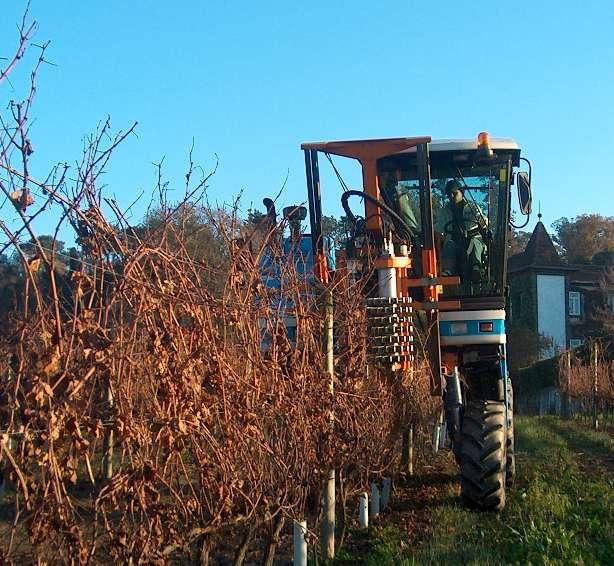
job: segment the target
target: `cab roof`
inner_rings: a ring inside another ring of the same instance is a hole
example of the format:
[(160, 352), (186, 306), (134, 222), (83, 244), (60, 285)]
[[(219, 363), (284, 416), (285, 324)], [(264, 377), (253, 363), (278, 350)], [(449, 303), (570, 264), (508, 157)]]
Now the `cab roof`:
[[(416, 137), (388, 138), (376, 139), (335, 141), (309, 142), (301, 143), (301, 150), (318, 151), (357, 159), (363, 163), (397, 155), (409, 155), (417, 153), (416, 147), (425, 143), (429, 143), (429, 152), (441, 159), (445, 159), (449, 156), (456, 156), (455, 160), (464, 155), (467, 160), (478, 148), (477, 138), (467, 139), (449, 139), (433, 140), (428, 136)], [(505, 138), (489, 138), (489, 145), (493, 151), (511, 155), (514, 166), (519, 165), (520, 149), (518, 145), (513, 139)]]
[[(446, 151), (464, 151), (477, 149), (477, 139), (440, 139), (438, 140), (432, 140), (429, 144), (429, 152)], [(506, 150), (519, 151), (520, 148), (516, 141), (510, 138), (490, 138), (490, 147), (494, 150)], [(415, 146), (406, 150), (401, 151), (400, 153), (416, 152)]]
[[(477, 138), (453, 139), (439, 139), (433, 140), (429, 137), (417, 137), (415, 138), (396, 138), (364, 139), (331, 141), (309, 142), (305, 142), (301, 144), (301, 149), (315, 149), (319, 151), (325, 151), (340, 145), (356, 145), (373, 143), (378, 142), (407, 142), (411, 143), (428, 142), (430, 151), (442, 151), (465, 150), (477, 149)], [(493, 138), (491, 137), (489, 141), (492, 149), (496, 149), (519, 150), (520, 148), (516, 141), (511, 138)], [(401, 152), (411, 151), (415, 151), (415, 147), (412, 147), (407, 150)]]

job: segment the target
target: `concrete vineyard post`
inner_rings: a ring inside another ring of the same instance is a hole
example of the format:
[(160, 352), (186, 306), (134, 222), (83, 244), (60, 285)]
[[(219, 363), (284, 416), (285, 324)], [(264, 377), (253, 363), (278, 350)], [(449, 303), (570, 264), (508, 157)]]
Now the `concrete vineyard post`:
[(381, 496), (381, 509), (385, 509), (389, 505), (390, 501), (391, 491), (391, 487), (392, 483), (390, 477), (383, 478)]
[(369, 497), (367, 492), (363, 492), (359, 498), (359, 524), (361, 529), (366, 529), (369, 525), (369, 511), (368, 507), (369, 503)]
[(371, 485), (371, 496), (369, 508), (369, 519), (374, 519), (378, 517), (380, 513), (380, 492), (378, 484), (374, 481)]
[(409, 475), (413, 475), (413, 447), (414, 425), (410, 424), (404, 431), (403, 435), (401, 464), (402, 466), (402, 471)]
[(294, 521), (293, 526), (293, 562), (294, 566), (307, 566), (307, 542), (305, 536), (307, 532), (307, 524), (305, 519), (301, 521)]
[(114, 398), (109, 378), (107, 376), (106, 391), (107, 413), (109, 422), (104, 433), (103, 446), (102, 475), (104, 480), (108, 480), (112, 478), (113, 474), (114, 430), (113, 416)]
[[(323, 517), (321, 529), (321, 548), (322, 556), (326, 559), (334, 559), (335, 549), (335, 470), (333, 469), (328, 472), (327, 479), (325, 483), (323, 497)], [(326, 356), (326, 370), (329, 376), (329, 390), (331, 397), (334, 395), (334, 368), (333, 299), (332, 291), (325, 288), (324, 295), (325, 333), (324, 340)], [(330, 418), (332, 428), (334, 415), (331, 413)]]

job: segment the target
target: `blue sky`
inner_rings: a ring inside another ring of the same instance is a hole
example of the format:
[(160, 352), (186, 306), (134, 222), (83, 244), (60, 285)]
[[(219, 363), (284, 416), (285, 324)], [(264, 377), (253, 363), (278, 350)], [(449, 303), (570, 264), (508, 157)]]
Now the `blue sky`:
[[(32, 136), (35, 149), (32, 164), (33, 173), (43, 178), (54, 162), (77, 162), (84, 137), (108, 114), (116, 129), (125, 129), (138, 120), (137, 134), (119, 148), (106, 173), (107, 191), (127, 206), (141, 190), (149, 191), (156, 181), (153, 163), (165, 158), (165, 173), (172, 186), (182, 187), (189, 148), (194, 138), (194, 158), (207, 170), (219, 159), (219, 170), (210, 183), (209, 198), (228, 203), (242, 190), (244, 210), (277, 192), (288, 177), (282, 201), (287, 204), (305, 200), (304, 165), (300, 142), (311, 140), (427, 135), (437, 138), (468, 138), (485, 129), (495, 136), (515, 138), (533, 163), (535, 200), (540, 201), (545, 223), (587, 212), (614, 215), (613, 182), (608, 171), (614, 155), (614, 42), (610, 33), (614, 22), (613, 2), (521, 1), (515, 3), (440, 1), (320, 2), (176, 2), (32, 0), (31, 14), (39, 23), (35, 41), (52, 40), (47, 57), (57, 65), (44, 67), (39, 78)], [(0, 56), (11, 55), (24, 2), (13, 0), (4, 8), (0, 29)], [(337, 182), (324, 172), (324, 213), (340, 214)], [(1, 103), (20, 94), (20, 80), (16, 74), (12, 85), (0, 85)], [(352, 187), (358, 185), (358, 169), (350, 163), (342, 169)], [(135, 222), (149, 201), (145, 199), (134, 211)], [(26, 58), (17, 74), (25, 73), (32, 61)]]

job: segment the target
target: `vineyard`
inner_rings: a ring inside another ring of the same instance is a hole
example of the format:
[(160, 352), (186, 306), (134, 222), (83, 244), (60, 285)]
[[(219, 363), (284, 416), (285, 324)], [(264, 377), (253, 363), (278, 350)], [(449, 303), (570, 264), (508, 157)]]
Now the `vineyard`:
[[(439, 447), (449, 446), (440, 397), (434, 396), (426, 342), (432, 327), (417, 324), (406, 337), (416, 356), (398, 372), (377, 366), (370, 356), (366, 301), (377, 279), (375, 261), (365, 252), (366, 276), (354, 279), (351, 272), (330, 270), (330, 281), (317, 281), (300, 256), (283, 249), (289, 222), (264, 215), (256, 222), (242, 211), (240, 199), (227, 206), (210, 202), (215, 171), (203, 172), (190, 150), (180, 189), (165, 180), (161, 163), (144, 218), (134, 222), (131, 209), (112, 198), (104, 180), (114, 154), (137, 128), (115, 131), (107, 119), (86, 139), (80, 161), (72, 167), (62, 163), (41, 175), (33, 174), (32, 110), (48, 44), (32, 43), (36, 25), (25, 13), (13, 55), (1, 63), (0, 86), (12, 80), (24, 95), (3, 100), (0, 128), (0, 219), (3, 278), (0, 347), (0, 564), (288, 564), (292, 557), (292, 535), (301, 524), (313, 560), (330, 558), (356, 536), (357, 528), (376, 516), (381, 487), (383, 514), (390, 511), (392, 478), (411, 487), (413, 466), (430, 464)], [(559, 366), (558, 389), (566, 395), (568, 411), (612, 424), (614, 388), (611, 347), (601, 343), (584, 355), (568, 353)], [(505, 454), (513, 449), (513, 431), (494, 448), (503, 454), (502, 485), (513, 479)], [(501, 391), (499, 428), (507, 428), (508, 390)], [(441, 455), (448, 483), (453, 454)], [(455, 368), (458, 390), (457, 416), (461, 414), (459, 373)], [(437, 296), (434, 274), (425, 285)], [(33, 65), (24, 72), (23, 62), (34, 53)], [(509, 170), (494, 183), (508, 182)], [(364, 493), (374, 494), (368, 510)], [(503, 353), (492, 363), (504, 367)], [(62, 239), (76, 244), (67, 252)], [(505, 352), (502, 341), (492, 351)]]
[[(428, 393), (428, 375), (420, 370), (394, 381), (366, 372), (365, 314), (360, 290), (346, 280), (336, 280), (334, 378), (327, 367), (327, 343), (322, 339), (328, 318), (321, 302), (329, 290), (315, 287), (299, 267), (280, 252), (278, 224), (250, 231), (234, 209), (221, 209), (204, 204), (209, 179), (190, 161), (183, 200), (170, 203), (162, 180), (156, 189), (157, 201), (149, 207), (157, 220), (145, 226), (131, 226), (115, 201), (104, 196), (100, 179), (115, 149), (133, 130), (114, 135), (106, 121), (87, 142), (76, 172), (59, 166), (42, 182), (30, 174), (29, 118), (38, 70), (45, 61), (45, 46), (41, 46), (29, 93), (23, 102), (11, 102), (1, 141), (3, 209), (11, 208), (18, 221), (1, 225), (18, 264), (20, 284), (0, 342), (0, 394), (1, 462), (4, 493), (0, 517), (0, 554), (7, 562), (120, 563), (157, 563), (187, 560), (242, 563), (246, 558), (272, 564), (281, 538), (293, 519), (308, 519), (310, 540), (319, 533), (321, 487), (330, 470), (336, 470), (341, 525), (355, 503), (354, 496), (393, 471), (399, 460), (401, 440), (411, 426), (418, 446), (439, 408)], [(35, 230), (37, 218), (52, 211), (57, 219), (55, 234), (71, 231), (80, 253), (65, 254)], [(3, 80), (21, 59), (33, 29), (23, 23), (18, 51), (2, 76)], [(281, 283), (276, 289), (267, 284), (261, 267), (263, 258)], [(210, 258), (195, 237), (205, 232), (218, 254)], [(283, 319), (290, 314), (296, 321), (296, 336), (290, 339)]]
[[(17, 281), (0, 340), (0, 460), (3, 494), (0, 504), (0, 555), (7, 563), (157, 563), (183, 561), (243, 563), (245, 559), (271, 564), (291, 519), (308, 519), (310, 540), (319, 535), (323, 481), (335, 469), (342, 526), (354, 496), (398, 466), (400, 440), (411, 429), (419, 446), (423, 424), (433, 419), (438, 406), (428, 394), (428, 376), (419, 370), (396, 381), (365, 373), (367, 351), (361, 291), (347, 281), (336, 280), (334, 368), (326, 367), (333, 353), (324, 338), (330, 312), (322, 306), (330, 289), (315, 287), (303, 269), (281, 252), (279, 235), (285, 225), (247, 226), (234, 207), (223, 209), (205, 204), (209, 179), (190, 158), (183, 198), (171, 203), (161, 171), (146, 225), (132, 226), (117, 203), (103, 194), (101, 178), (114, 151), (135, 129), (114, 134), (108, 120), (87, 140), (77, 170), (58, 165), (41, 181), (31, 173), (30, 117), (39, 72), (46, 64), (46, 45), (31, 43), (36, 26), (25, 15), (20, 27), (17, 48), (0, 76), (0, 83), (16, 79), (27, 50), (38, 50), (23, 101), (10, 100), (0, 139), (1, 188), (5, 197), (2, 207), (15, 220), (0, 224), (14, 261)], [(56, 218), (55, 237), (42, 236), (36, 229), (39, 218)], [(56, 235), (69, 233), (80, 249), (63, 254)], [(296, 321), (296, 335), (290, 339), (284, 321), (289, 315)], [(280, 285), (271, 287), (265, 273), (273, 273)]]
[[(49, 188), (49, 201), (66, 207), (66, 221), (77, 227), (84, 256), (61, 272), (61, 257), (28, 232), (34, 244), (21, 259), (26, 282), (2, 342), (2, 468), (6, 487), (0, 534), (3, 555), (14, 561), (141, 562), (197, 560), (203, 563), (262, 561), (288, 556), (287, 534), (293, 519), (307, 519), (310, 541), (315, 549), (323, 517), (320, 498), (328, 470), (337, 470), (340, 534), (336, 544), (343, 546), (344, 529), (353, 522), (358, 496), (376, 482), (402, 471), (403, 439), (412, 428), (420, 456), (430, 450), (430, 428), (439, 415), (439, 404), (429, 395), (427, 371), (416, 371), (395, 382), (376, 373), (365, 374), (367, 347), (361, 289), (336, 279), (335, 330), (339, 346), (334, 353), (334, 393), (326, 366), (325, 313), (321, 303), (327, 289), (315, 289), (278, 248), (278, 225), (256, 239), (232, 211), (202, 209), (223, 248), (223, 266), (193, 259), (189, 218), (199, 206), (196, 198), (174, 205), (158, 202), (162, 223), (143, 231), (131, 228), (118, 210), (112, 220), (105, 219), (102, 196), (89, 181), (63, 194)], [(611, 364), (569, 358), (560, 378), (579, 410), (591, 415), (596, 399), (600, 416), (611, 412)], [(263, 254), (273, 254), (268, 260), (284, 282), (280, 290), (267, 287), (259, 267)], [(290, 340), (283, 321), (290, 307), (297, 321), (297, 335)], [(97, 172), (92, 162), (85, 164), (86, 179), (95, 179)], [(260, 240), (254, 251), (246, 242)]]
[(611, 426), (614, 418), (614, 369), (612, 363), (612, 344), (607, 338), (591, 340), (581, 347), (565, 351), (554, 357), (546, 359), (512, 373), (514, 384), (516, 410), (524, 414), (554, 414), (567, 418), (591, 420), (593, 428), (598, 429), (602, 426)]
[(564, 411), (568, 417), (574, 414), (583, 417), (592, 418), (594, 428), (599, 429), (599, 418), (602, 417), (606, 425), (612, 426), (614, 422), (614, 362), (612, 358), (612, 344), (602, 344), (598, 342), (593, 342), (580, 353), (566, 352), (562, 357), (562, 361), (559, 365), (558, 388), (565, 395), (566, 405)]
[[(187, 200), (172, 209), (160, 202), (164, 222), (154, 231), (138, 234), (124, 223), (119, 211), (111, 223), (102, 213), (100, 194), (94, 190), (95, 162), (84, 164), (84, 183), (74, 188), (71, 200), (50, 187), (48, 199), (65, 207), (67, 221), (76, 226), (85, 254), (68, 276), (58, 276), (54, 253), (41, 245), (33, 231), (34, 251), (22, 259), (27, 280), (8, 334), (2, 339), (2, 384), (2, 467), (15, 492), (0, 540), (6, 557), (20, 557), (27, 547), (30, 559), (95, 562), (111, 559), (121, 562), (151, 561), (200, 555), (202, 563), (221, 546), (241, 547), (244, 557), (254, 537), (264, 538), (263, 552), (271, 561), (285, 519), (307, 517), (315, 524), (326, 470), (338, 469), (340, 500), (344, 502), (393, 468), (404, 428), (433, 420), (436, 405), (429, 396), (427, 375), (418, 372), (397, 382), (364, 373), (366, 349), (360, 292), (348, 285), (344, 304), (336, 304), (340, 350), (335, 353), (335, 391), (331, 394), (322, 339), (324, 320), (317, 293), (304, 293), (306, 282), (281, 256), (274, 260), (282, 273), (284, 296), (298, 322), (295, 342), (288, 340), (279, 293), (266, 288), (256, 265), (269, 237), (255, 253), (237, 246), (236, 218), (218, 226), (218, 237), (226, 243), (227, 266), (214, 268), (193, 259), (185, 246), (184, 213), (195, 206)], [(222, 285), (219, 296), (211, 287)]]

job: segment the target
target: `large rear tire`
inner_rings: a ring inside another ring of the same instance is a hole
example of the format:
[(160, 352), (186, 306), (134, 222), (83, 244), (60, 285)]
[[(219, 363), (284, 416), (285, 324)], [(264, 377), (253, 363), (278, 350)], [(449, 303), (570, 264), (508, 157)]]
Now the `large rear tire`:
[(507, 440), (504, 402), (492, 401), (472, 401), (466, 406), (463, 418), (460, 452), (461, 486), (461, 493), (467, 503), (481, 510), (500, 511), (505, 505), (506, 463), (506, 450)]

